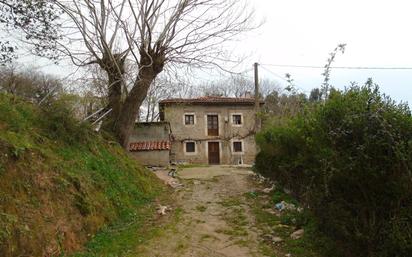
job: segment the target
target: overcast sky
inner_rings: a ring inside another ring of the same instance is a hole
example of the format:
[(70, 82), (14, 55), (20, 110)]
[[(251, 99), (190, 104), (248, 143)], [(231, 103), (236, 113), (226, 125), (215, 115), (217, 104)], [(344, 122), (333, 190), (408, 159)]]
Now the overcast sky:
[[(297, 84), (302, 90), (307, 91), (320, 85), (322, 81), (322, 69), (281, 68), (263, 64), (279, 64), (324, 66), (329, 54), (339, 43), (347, 43), (345, 54), (337, 56), (335, 66), (397, 67), (412, 67), (412, 1), (356, 0), (339, 1), (335, 0), (287, 0), (283, 1), (267, 0), (254, 0), (250, 2), (256, 10), (257, 17), (264, 17), (266, 22), (254, 35), (241, 43), (238, 50), (249, 49), (251, 59), (262, 64), (260, 71), (262, 77), (277, 79), (274, 73), (283, 77), (286, 72), (291, 73)], [(382, 91), (390, 95), (395, 100), (412, 102), (412, 70), (332, 70), (331, 83), (338, 88), (342, 88), (348, 85), (350, 81), (364, 82), (370, 77), (380, 85)]]
[[(412, 67), (412, 2), (397, 0), (388, 1), (374, 0), (348, 0), (344, 1), (330, 0), (249, 0), (250, 7), (256, 9), (256, 19), (266, 20), (261, 28), (244, 36), (241, 41), (234, 44), (235, 53), (244, 54), (250, 56), (239, 70), (252, 68), (253, 61), (261, 64), (260, 73), (261, 78), (274, 79), (285, 85), (283, 79), (285, 73), (290, 73), (301, 91), (308, 93), (312, 88), (321, 86), (323, 69), (283, 68), (269, 65), (271, 64), (292, 65), (305, 65), (324, 66), (329, 54), (338, 44), (343, 43), (347, 44), (345, 53), (337, 56), (334, 66), (391, 67)], [(352, 81), (363, 83), (370, 77), (378, 84), (383, 92), (390, 95), (394, 100), (412, 102), (412, 70), (341, 70), (333, 69), (331, 75), (331, 84), (342, 89)], [(44, 67), (44, 71), (62, 74), (68, 74), (68, 67), (55, 67), (49, 65)], [(253, 77), (253, 73), (251, 69), (246, 76)]]

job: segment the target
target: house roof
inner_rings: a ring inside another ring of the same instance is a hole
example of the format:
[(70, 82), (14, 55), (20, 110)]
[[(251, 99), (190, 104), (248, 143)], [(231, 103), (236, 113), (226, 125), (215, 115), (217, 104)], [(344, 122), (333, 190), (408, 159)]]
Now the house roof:
[(165, 125), (169, 125), (170, 123), (166, 121), (160, 121), (148, 122), (144, 122), (139, 121), (135, 122), (136, 127), (137, 126), (141, 125), (142, 126), (150, 126)]
[(170, 145), (171, 147), (170, 141), (169, 141), (163, 140), (165, 141), (145, 141), (133, 142), (129, 144), (129, 150), (133, 152), (140, 151), (144, 151), (163, 150), (170, 150)]
[[(255, 98), (247, 97), (235, 98), (237, 97), (231, 97), (209, 96), (204, 96), (206, 97), (190, 98), (178, 98), (166, 99), (159, 102), (161, 105), (164, 104), (186, 104), (207, 105), (254, 105), (255, 103)], [(261, 99), (260, 104), (261, 104), (265, 103)]]

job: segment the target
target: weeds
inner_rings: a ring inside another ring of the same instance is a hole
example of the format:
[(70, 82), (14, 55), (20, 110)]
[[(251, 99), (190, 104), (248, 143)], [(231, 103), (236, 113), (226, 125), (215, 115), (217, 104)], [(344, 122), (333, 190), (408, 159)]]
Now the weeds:
[[(76, 256), (113, 256), (130, 248), (140, 240), (136, 235), (136, 231), (144, 225), (143, 221), (151, 218), (151, 210), (147, 209), (154, 198), (162, 194), (162, 187), (153, 174), (138, 165), (116, 144), (111, 144), (86, 126), (71, 118), (70, 111), (65, 101), (53, 103), (42, 109), (16, 98), (0, 94), (0, 224), (0, 256), (41, 256), (48, 255), (43, 251), (51, 245), (58, 247), (57, 252), (69, 254), (65, 248), (74, 249), (90, 238), (86, 252)], [(63, 224), (67, 234), (55, 233), (57, 220)], [(25, 247), (17, 247), (16, 236)], [(74, 235), (73, 239), (64, 238), (69, 234)], [(114, 247), (114, 241), (119, 244), (118, 248)]]
[(207, 208), (206, 206), (202, 205), (198, 205), (197, 207), (196, 205), (196, 210), (200, 212), (205, 212)]

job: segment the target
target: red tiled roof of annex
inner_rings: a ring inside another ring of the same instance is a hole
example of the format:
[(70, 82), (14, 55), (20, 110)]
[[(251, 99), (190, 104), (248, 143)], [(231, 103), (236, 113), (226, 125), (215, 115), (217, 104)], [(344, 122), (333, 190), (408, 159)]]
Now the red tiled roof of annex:
[(129, 150), (132, 151), (144, 151), (163, 150), (170, 150), (170, 145), (171, 147), (170, 141), (141, 141), (139, 142), (133, 142), (129, 144)]
[[(209, 96), (203, 96), (205, 97), (191, 98), (178, 98), (166, 99), (159, 102), (161, 104), (194, 104), (242, 104), (251, 105), (255, 103), (255, 98), (251, 97), (238, 97), (240, 98), (232, 97), (231, 97)], [(260, 103), (262, 104), (264, 103), (261, 99)]]

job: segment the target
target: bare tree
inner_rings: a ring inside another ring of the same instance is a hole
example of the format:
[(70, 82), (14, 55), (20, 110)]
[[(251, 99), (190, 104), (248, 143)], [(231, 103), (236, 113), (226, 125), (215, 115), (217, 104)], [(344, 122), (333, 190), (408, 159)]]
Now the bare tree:
[[(212, 95), (230, 97), (243, 97), (249, 95), (252, 97), (254, 93), (254, 89), (255, 85), (253, 80), (241, 74), (231, 74), (230, 77), (224, 78), (210, 82), (201, 84), (197, 86), (199, 88), (198, 95)], [(280, 85), (277, 81), (265, 79), (260, 81), (259, 86), (260, 95), (263, 99), (274, 90), (280, 90)]]
[(158, 120), (159, 116), (158, 106), (158, 102), (163, 99), (170, 97), (174, 95), (174, 88), (169, 85), (173, 84), (164, 76), (160, 76), (154, 80), (152, 84), (142, 105), (144, 108), (144, 116), (139, 120), (143, 120), (146, 122), (150, 122)]
[(33, 69), (22, 69), (14, 64), (11, 64), (7, 66), (0, 67), (0, 92), (3, 92), (19, 96), (35, 103), (39, 103), (47, 97), (49, 98), (53, 98), (60, 94), (64, 91), (63, 85), (59, 79), (53, 76), (37, 71)]
[(56, 42), (59, 38), (59, 24), (57, 23), (58, 15), (51, 0), (0, 0), (0, 64), (10, 63), (17, 56), (16, 52), (17, 46), (17, 40), (23, 41), (30, 44), (34, 52), (39, 55), (55, 59), (56, 55)]
[[(107, 73), (109, 105), (111, 112), (112, 127), (122, 145), (126, 146), (130, 132), (139, 108), (146, 96), (151, 84), (158, 74), (162, 72), (166, 66), (170, 68), (179, 68), (181, 64), (202, 67), (213, 65), (220, 66), (221, 62), (229, 61), (223, 54), (224, 45), (242, 32), (252, 29), (251, 21), (253, 14), (241, 1), (233, 0), (103, 0), (99, 1), (87, 0), (61, 0), (56, 2), (57, 6), (62, 9), (71, 22), (64, 28), (73, 32), (67, 32), (67, 41), (60, 44), (62, 53), (68, 55), (75, 64), (80, 66), (96, 64)], [(125, 80), (127, 72), (125, 67), (127, 63), (136, 68), (133, 72), (134, 78), (130, 88), (126, 89)], [(80, 43), (77, 47), (73, 47), (76, 41)]]

